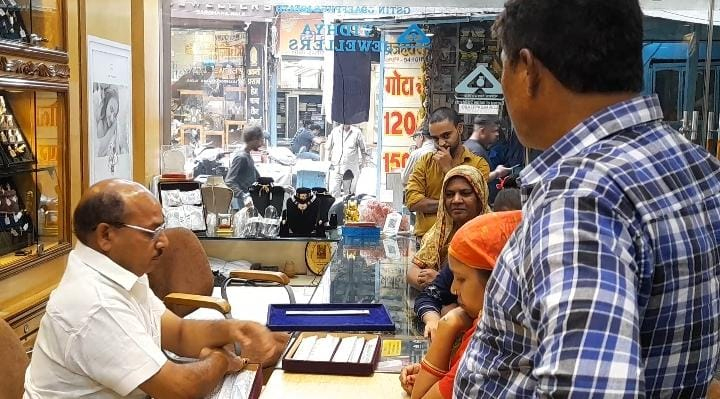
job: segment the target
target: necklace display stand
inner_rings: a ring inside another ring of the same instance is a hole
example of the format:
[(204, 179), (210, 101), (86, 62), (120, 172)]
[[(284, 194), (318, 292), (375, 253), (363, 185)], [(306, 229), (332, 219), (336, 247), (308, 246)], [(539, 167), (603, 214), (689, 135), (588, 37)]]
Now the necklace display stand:
[(253, 201), (253, 205), (258, 211), (263, 216), (268, 206), (272, 205), (276, 210), (278, 215), (283, 211), (283, 203), (285, 196), (285, 191), (283, 187), (274, 185), (274, 179), (267, 177), (261, 177), (249, 188), (249, 192)]
[(231, 189), (225, 185), (224, 181), (222, 176), (209, 176), (206, 182), (201, 188), (202, 200), (205, 207), (206, 213), (227, 214), (230, 212), (230, 205), (233, 197), (233, 193)]
[(317, 219), (319, 210), (319, 204), (315, 195), (309, 188), (298, 188), (295, 195), (286, 201), (286, 216), (287, 226), (290, 236), (310, 237), (315, 229)]

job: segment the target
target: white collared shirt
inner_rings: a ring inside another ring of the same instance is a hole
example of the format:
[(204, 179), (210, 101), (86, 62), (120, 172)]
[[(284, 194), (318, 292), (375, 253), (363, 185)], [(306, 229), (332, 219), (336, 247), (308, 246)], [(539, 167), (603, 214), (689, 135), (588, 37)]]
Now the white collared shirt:
[(332, 130), (327, 141), (326, 146), (329, 153), (329, 159), (331, 163), (336, 169), (338, 173), (342, 174), (346, 170), (351, 170), (359, 173), (361, 160), (370, 157), (368, 156), (363, 135), (360, 129), (352, 125), (347, 132), (343, 130), (343, 125), (339, 125)]
[(41, 323), (31, 362), (25, 377), (25, 398), (142, 398), (147, 396), (137, 387), (158, 372), (167, 360), (161, 349), (161, 318), (166, 308), (149, 288), (147, 274), (139, 277), (115, 263), (102, 254), (78, 242), (75, 248), (69, 255), (67, 267), (58, 286), (51, 295)]
[(401, 176), (403, 186), (407, 185), (410, 176), (418, 159), (427, 153), (435, 151), (436, 147), (433, 140), (425, 140), (422, 145), (422, 146), (418, 148), (411, 152)]

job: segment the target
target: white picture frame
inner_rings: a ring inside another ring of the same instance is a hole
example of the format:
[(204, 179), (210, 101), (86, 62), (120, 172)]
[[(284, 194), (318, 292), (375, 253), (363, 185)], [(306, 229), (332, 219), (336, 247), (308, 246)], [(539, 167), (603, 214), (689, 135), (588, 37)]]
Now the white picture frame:
[(110, 178), (120, 178), (133, 181), (132, 118), (132, 108), (131, 104), (132, 92), (131, 48), (127, 45), (88, 35), (88, 83), (88, 140), (89, 184)]

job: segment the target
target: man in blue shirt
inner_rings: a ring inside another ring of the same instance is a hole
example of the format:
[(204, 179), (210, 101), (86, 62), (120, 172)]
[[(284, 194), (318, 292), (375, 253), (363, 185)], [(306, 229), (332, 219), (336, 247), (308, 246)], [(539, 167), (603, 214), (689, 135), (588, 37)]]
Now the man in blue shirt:
[(528, 147), (545, 151), (520, 173), (524, 219), (502, 253), (487, 287), (482, 318), (458, 370), (454, 390), (455, 398), (559, 397), (566, 398), (704, 398), (720, 351), (720, 162), (665, 124), (657, 96), (639, 97), (643, 82), (642, 52), (642, 13), (637, 0), (509, 0), (493, 29), (502, 46), (502, 83), (507, 107), (521, 142)]
[(311, 151), (313, 145), (317, 140), (318, 144), (321, 140), (318, 136), (322, 128), (317, 124), (310, 124), (309, 126), (304, 127), (297, 131), (291, 143), (291, 151), (299, 158), (304, 159), (319, 160), (320, 158), (319, 154)]

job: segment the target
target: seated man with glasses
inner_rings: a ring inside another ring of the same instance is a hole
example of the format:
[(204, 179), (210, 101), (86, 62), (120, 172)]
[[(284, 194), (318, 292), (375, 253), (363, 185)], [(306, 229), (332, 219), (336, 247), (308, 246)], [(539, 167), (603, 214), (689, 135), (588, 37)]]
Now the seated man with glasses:
[[(149, 288), (147, 275), (158, 263), (159, 258), (168, 244), (161, 205), (149, 191), (139, 184), (121, 180), (106, 180), (93, 185), (82, 197), (74, 213), (74, 227), (78, 242), (70, 254), (62, 280), (51, 296), (41, 323), (31, 363), (26, 373), (24, 398), (143, 398), (149, 395), (157, 399), (166, 398), (205, 397), (227, 373), (242, 369), (248, 360), (236, 356), (222, 348), (226, 345), (239, 342), (244, 357), (266, 364), (278, 358), (280, 349), (270, 331), (260, 324), (236, 320), (201, 321), (181, 319), (167, 310)], [(186, 357), (199, 358), (195, 363), (177, 364), (167, 360), (161, 348)]]

